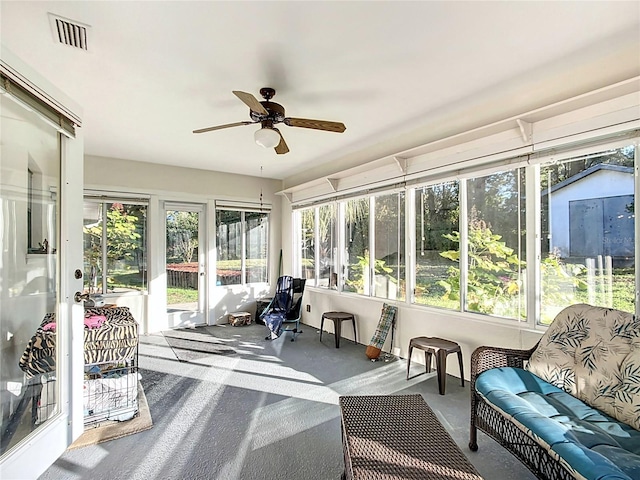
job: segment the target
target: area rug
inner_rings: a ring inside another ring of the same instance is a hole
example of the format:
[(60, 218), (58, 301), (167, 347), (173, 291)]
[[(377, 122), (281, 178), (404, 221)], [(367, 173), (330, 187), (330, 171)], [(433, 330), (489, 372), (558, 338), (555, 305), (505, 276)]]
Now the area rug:
[(137, 415), (129, 420), (120, 422), (116, 421), (109, 421), (103, 422), (98, 426), (89, 426), (85, 431), (68, 449), (75, 449), (112, 440), (144, 431), (152, 428), (153, 424), (147, 400), (142, 385), (138, 381), (138, 404), (139, 410)]
[(197, 329), (179, 329), (166, 331), (162, 332), (165, 339), (173, 351), (179, 361), (187, 362), (207, 357), (212, 354), (224, 355), (235, 354), (236, 350), (228, 345), (224, 341), (210, 334), (203, 328)]

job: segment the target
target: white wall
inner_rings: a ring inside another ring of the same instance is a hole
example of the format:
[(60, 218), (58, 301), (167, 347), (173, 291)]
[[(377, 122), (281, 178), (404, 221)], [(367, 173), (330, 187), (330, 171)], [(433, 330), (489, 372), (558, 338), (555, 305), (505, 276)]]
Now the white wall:
[[(475, 315), (452, 312), (424, 307), (410, 306), (404, 303), (395, 304), (398, 308), (393, 346), (393, 354), (407, 359), (409, 339), (420, 336), (439, 337), (455, 341), (460, 344), (463, 354), (465, 379), (469, 379), (471, 354), (474, 349), (482, 345), (490, 345), (514, 348), (531, 348), (540, 337), (541, 333), (520, 329), (516, 326), (499, 324)], [(363, 360), (365, 356), (364, 346), (368, 345), (375, 331), (382, 310), (383, 300), (339, 293), (332, 291), (325, 291), (318, 288), (309, 287), (305, 294), (304, 304), (311, 304), (311, 313), (303, 312), (303, 323), (319, 329), (322, 313), (326, 311), (342, 311), (354, 313), (356, 317), (357, 342), (363, 345), (362, 352)], [(459, 369), (456, 356), (448, 357), (447, 370), (449, 374), (459, 377)], [(344, 322), (342, 328), (342, 341), (354, 339), (351, 322)], [(414, 349), (412, 363), (424, 365), (424, 354)], [(333, 322), (324, 321), (324, 330), (333, 333), (334, 329)], [(391, 331), (382, 350), (389, 353), (391, 346)], [(416, 372), (421, 368), (416, 365)]]
[[(129, 307), (141, 326), (141, 332), (153, 332), (177, 326), (166, 316), (166, 281), (163, 276), (164, 268), (164, 216), (163, 201), (202, 203), (210, 210), (206, 216), (209, 222), (208, 233), (209, 259), (215, 259), (215, 231), (213, 209), (216, 201), (238, 202), (259, 205), (261, 189), (264, 205), (272, 205), (270, 220), (270, 238), (269, 277), (275, 285), (282, 239), (281, 220), (281, 197), (275, 194), (282, 188), (279, 180), (139, 162), (135, 161), (86, 155), (84, 168), (85, 189), (134, 194), (150, 195), (148, 217), (149, 293), (144, 295), (109, 296), (106, 301)], [(208, 274), (209, 282), (207, 289), (209, 295), (208, 324), (226, 323), (228, 312), (243, 310), (254, 312), (256, 299), (268, 295), (270, 288), (267, 284), (223, 286), (215, 286), (215, 269), (210, 261)]]

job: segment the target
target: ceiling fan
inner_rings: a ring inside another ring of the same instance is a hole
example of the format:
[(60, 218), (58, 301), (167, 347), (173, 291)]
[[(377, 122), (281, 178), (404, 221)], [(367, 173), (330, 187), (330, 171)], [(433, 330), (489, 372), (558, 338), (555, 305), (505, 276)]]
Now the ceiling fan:
[(275, 89), (268, 87), (260, 88), (260, 94), (265, 100), (260, 102), (252, 94), (240, 91), (231, 92), (250, 108), (249, 115), (252, 121), (244, 121), (220, 125), (194, 130), (193, 133), (201, 133), (238, 126), (260, 123), (262, 127), (255, 132), (254, 138), (257, 144), (267, 148), (274, 148), (277, 154), (288, 154), (289, 149), (281, 133), (274, 125), (281, 123), (289, 126), (314, 129), (340, 133), (344, 132), (346, 128), (343, 123), (330, 121), (285, 117), (285, 109), (280, 104), (270, 101), (275, 95)]

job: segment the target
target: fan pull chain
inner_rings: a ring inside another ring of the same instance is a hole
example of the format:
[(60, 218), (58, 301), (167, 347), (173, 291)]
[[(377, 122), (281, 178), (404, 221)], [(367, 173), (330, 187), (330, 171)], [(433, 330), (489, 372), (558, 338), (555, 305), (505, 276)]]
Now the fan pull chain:
[(260, 169), (261, 184), (260, 193), (260, 198), (259, 196), (260, 202), (260, 211), (262, 214), (263, 208), (263, 187), (262, 183), (263, 175), (263, 166), (261, 166)]

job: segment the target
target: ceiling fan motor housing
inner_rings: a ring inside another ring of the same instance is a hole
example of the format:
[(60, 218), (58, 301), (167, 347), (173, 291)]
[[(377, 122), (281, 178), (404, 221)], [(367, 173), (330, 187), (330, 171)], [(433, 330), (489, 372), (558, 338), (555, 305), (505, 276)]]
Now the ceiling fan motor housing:
[(269, 113), (268, 115), (264, 115), (250, 110), (250, 117), (253, 121), (257, 122), (261, 122), (267, 120), (271, 120), (274, 124), (283, 122), (285, 115), (285, 109), (279, 104), (273, 102), (267, 101), (260, 102), (263, 106)]

